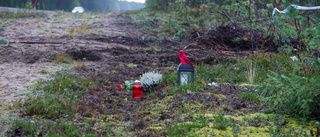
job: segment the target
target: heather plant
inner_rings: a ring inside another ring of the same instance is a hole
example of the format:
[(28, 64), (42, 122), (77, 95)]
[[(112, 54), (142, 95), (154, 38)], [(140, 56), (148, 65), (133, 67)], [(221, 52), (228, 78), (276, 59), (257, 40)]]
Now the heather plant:
[(146, 72), (148, 73), (144, 73), (140, 78), (141, 83), (144, 89), (149, 89), (153, 88), (159, 84), (161, 82), (162, 78), (162, 74), (155, 72)]

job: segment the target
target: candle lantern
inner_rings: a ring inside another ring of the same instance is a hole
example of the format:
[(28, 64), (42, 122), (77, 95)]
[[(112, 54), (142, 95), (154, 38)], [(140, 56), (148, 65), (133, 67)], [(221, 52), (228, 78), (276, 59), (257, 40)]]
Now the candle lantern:
[(187, 57), (182, 50), (179, 53), (179, 57), (181, 61), (181, 63), (179, 65), (177, 71), (178, 69), (178, 79), (177, 81), (178, 85), (191, 84), (193, 83), (194, 79), (194, 68), (192, 64), (188, 58)]
[(181, 63), (178, 67), (178, 83), (179, 85), (190, 84), (188, 83), (192, 84), (194, 80), (194, 70), (193, 66), (189, 63), (186, 64), (188, 65), (184, 65)]
[(143, 88), (140, 81), (139, 80), (135, 80), (134, 82), (133, 89), (134, 98), (137, 99), (141, 98), (141, 96), (143, 93)]

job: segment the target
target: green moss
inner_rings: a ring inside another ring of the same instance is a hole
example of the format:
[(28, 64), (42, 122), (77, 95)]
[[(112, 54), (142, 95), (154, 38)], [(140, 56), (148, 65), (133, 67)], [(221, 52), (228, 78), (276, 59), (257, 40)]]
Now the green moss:
[(221, 94), (215, 94), (213, 95), (219, 99), (217, 100), (226, 100), (227, 98), (225, 95)]
[(161, 131), (162, 129), (163, 131), (163, 127), (148, 127), (147, 130), (157, 133)]
[[(232, 121), (236, 121), (237, 124), (226, 128), (226, 130), (220, 130), (213, 128), (215, 124), (214, 121), (209, 123), (208, 126), (195, 130), (189, 133), (192, 136), (223, 136), (227, 135), (230, 136), (234, 136), (234, 129), (238, 124), (240, 131), (238, 132), (238, 136), (255, 136), (286, 135), (290, 136), (301, 135), (301, 136), (306, 134), (310, 136), (310, 130), (316, 131), (316, 127), (313, 126), (314, 121), (307, 122), (304, 126), (298, 123), (296, 118), (293, 118), (287, 115), (264, 114), (262, 113), (253, 113), (255, 114), (250, 114), (243, 116), (224, 116), (224, 117), (232, 119)], [(194, 114), (191, 116), (196, 118), (202, 115), (206, 117), (210, 120), (213, 120), (213, 117), (218, 116), (215, 114)], [(280, 119), (280, 125), (276, 124)], [(288, 124), (282, 124), (287, 120)], [(250, 125), (255, 125), (256, 122), (259, 125), (253, 126)], [(191, 122), (182, 122), (186, 124)], [(278, 132), (277, 130), (278, 127), (280, 127)]]
[(244, 87), (255, 87), (256, 85), (245, 83), (243, 83), (237, 86)]

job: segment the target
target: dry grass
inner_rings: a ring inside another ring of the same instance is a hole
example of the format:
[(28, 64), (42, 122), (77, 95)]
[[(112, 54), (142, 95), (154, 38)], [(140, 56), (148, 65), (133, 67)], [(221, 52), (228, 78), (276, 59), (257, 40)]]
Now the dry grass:
[(250, 60), (247, 67), (246, 77), (248, 81), (248, 82), (252, 84), (253, 83), (256, 76), (256, 63), (253, 64), (251, 60)]

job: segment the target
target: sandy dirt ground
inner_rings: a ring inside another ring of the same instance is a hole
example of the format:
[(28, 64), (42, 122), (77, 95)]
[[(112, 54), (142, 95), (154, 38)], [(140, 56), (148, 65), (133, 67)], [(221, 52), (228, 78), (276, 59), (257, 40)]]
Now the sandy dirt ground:
[[(8, 23), (3, 24), (1, 27), (5, 27), (5, 31), (0, 31), (0, 39), (4, 39), (10, 41), (10, 44), (0, 45), (0, 101), (8, 103), (13, 101), (21, 97), (26, 93), (32, 92), (32, 90), (27, 88), (30, 84), (36, 83), (37, 80), (41, 78), (46, 79), (50, 78), (50, 74), (40, 74), (41, 69), (53, 73), (63, 68), (67, 69), (73, 66), (73, 64), (56, 64), (52, 62), (60, 56), (71, 56), (76, 60), (80, 60), (85, 57), (87, 60), (85, 65), (97, 69), (105, 69), (109, 64), (104, 63), (111, 59), (111, 54), (118, 54), (118, 51), (111, 52), (113, 48), (127, 50), (131, 48), (139, 48), (139, 46), (129, 47), (120, 43), (126, 40), (120, 37), (134, 34), (138, 38), (140, 34), (136, 32), (127, 31), (125, 27), (121, 27), (121, 23), (125, 23), (128, 18), (120, 16), (125, 12), (114, 12), (116, 13), (111, 13), (95, 15), (86, 14), (85, 16), (77, 17), (71, 14), (51, 13), (46, 18), (42, 17), (35, 17), (15, 19)], [(117, 42), (112, 42), (114, 38)], [(41, 42), (39, 43), (29, 43), (31, 42)], [(21, 43), (14, 43), (16, 42), (23, 42)]]

